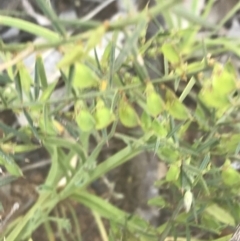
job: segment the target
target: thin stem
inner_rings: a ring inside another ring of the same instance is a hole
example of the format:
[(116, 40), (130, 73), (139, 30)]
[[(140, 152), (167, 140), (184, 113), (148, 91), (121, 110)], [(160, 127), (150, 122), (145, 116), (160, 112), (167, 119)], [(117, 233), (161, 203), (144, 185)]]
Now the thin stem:
[[(109, 89), (103, 92), (95, 91), (88, 92), (83, 94), (80, 94), (76, 97), (66, 97), (61, 99), (53, 100), (49, 100), (42, 102), (25, 102), (12, 105), (8, 105), (8, 108), (13, 109), (20, 109), (29, 107), (40, 106), (47, 104), (58, 104), (64, 102), (68, 102), (75, 101), (81, 99), (88, 99), (97, 97), (102, 96), (104, 95), (105, 97), (113, 95), (118, 91), (124, 91), (134, 89), (136, 89), (143, 86), (143, 83), (136, 83), (138, 84), (133, 84), (119, 87), (115, 88)], [(154, 84), (164, 83), (173, 81), (177, 78), (182, 76), (176, 75), (169, 75), (171, 76), (166, 76), (160, 79), (153, 79), (152, 82)], [(191, 76), (195, 75), (200, 72), (208, 70), (211, 67), (204, 67), (193, 72), (189, 72), (186, 76)], [(6, 108), (0, 107), (0, 110), (4, 110)]]
[[(160, 4), (159, 4), (152, 8), (148, 11), (144, 11), (136, 14), (132, 16), (128, 16), (128, 18), (120, 19), (113, 22), (104, 22), (106, 23), (99, 22), (79, 20), (68, 21), (59, 19), (60, 24), (82, 27), (88, 27), (92, 28), (93, 27), (97, 28), (103, 24), (108, 25), (108, 31), (121, 29), (128, 26), (136, 23), (146, 16), (149, 20), (153, 18), (161, 12), (169, 8), (178, 2), (181, 2), (178, 0), (170, 0)], [(62, 39), (60, 39), (58, 35), (53, 32), (42, 27), (39, 27), (41, 31), (42, 36), (50, 40), (49, 42), (42, 44), (37, 43), (33, 44), (34, 50), (38, 50), (42, 49), (58, 47), (64, 44), (75, 42), (82, 40), (86, 40), (91, 36), (91, 31), (82, 33), (78, 35)], [(26, 48), (28, 44), (12, 44), (6, 45), (0, 42), (0, 49), (4, 51), (18, 51)], [(12, 17), (0, 16), (0, 21), (4, 24), (8, 26), (13, 26), (18, 27)], [(21, 28), (28, 32), (28, 28), (25, 25), (32, 26), (36, 27), (37, 25), (29, 23), (26, 21), (21, 20), (24, 24), (24, 28), (22, 26)]]

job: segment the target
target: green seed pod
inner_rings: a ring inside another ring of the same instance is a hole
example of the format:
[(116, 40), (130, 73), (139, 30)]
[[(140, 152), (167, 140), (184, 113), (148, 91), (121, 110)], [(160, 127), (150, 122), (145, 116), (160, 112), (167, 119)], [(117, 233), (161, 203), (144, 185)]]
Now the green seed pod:
[(228, 160), (227, 160), (222, 167), (222, 175), (221, 173), (222, 179), (225, 185), (230, 186), (234, 186), (236, 187), (240, 185), (240, 175), (230, 164), (232, 163)]
[(166, 175), (166, 179), (168, 182), (177, 181), (178, 177), (179, 179), (180, 171), (180, 166), (175, 163), (173, 164), (171, 164), (168, 171)]
[(99, 83), (99, 79), (97, 75), (95, 74), (93, 70), (92, 70), (87, 66), (83, 64), (79, 63), (75, 63), (74, 68), (75, 66), (75, 70), (73, 79), (72, 84), (74, 88), (81, 89), (91, 88), (97, 86)]
[(96, 112), (95, 112), (94, 116), (96, 123), (95, 127), (96, 127), (97, 131), (98, 130), (105, 128), (114, 121), (115, 117), (111, 110), (106, 107), (104, 101), (102, 99), (98, 99), (97, 102), (96, 108)]
[(167, 89), (166, 92), (166, 101), (167, 99), (166, 107), (170, 114), (176, 119), (181, 120), (185, 120), (189, 118), (190, 118), (190, 114), (189, 114), (188, 110), (184, 104), (180, 102), (178, 98), (175, 95), (170, 89)]
[(150, 114), (154, 117), (158, 116), (163, 110), (163, 103), (160, 97), (156, 92), (153, 92), (147, 96), (147, 107)]
[(167, 127), (161, 123), (157, 120), (154, 120), (152, 123), (152, 129), (154, 130), (154, 134), (159, 137), (164, 138), (167, 136), (168, 132)]
[(76, 117), (76, 121), (81, 130), (85, 132), (89, 132), (94, 129), (95, 124), (95, 120), (89, 111), (85, 109), (82, 109)]
[(97, 130), (105, 128), (110, 124), (111, 124), (114, 119), (115, 119), (114, 114), (110, 111), (111, 110), (105, 107), (102, 108), (97, 110), (94, 116), (96, 121), (96, 125), (95, 126)]
[(146, 87), (146, 91), (147, 99), (146, 97), (147, 105), (147, 111), (154, 117), (158, 116), (163, 110), (164, 105), (162, 100), (159, 94), (157, 93), (156, 92), (152, 84), (153, 83), (148, 82)]
[(119, 106), (119, 117), (122, 124), (126, 127), (132, 128), (137, 126), (139, 123), (138, 115), (137, 114), (133, 107), (126, 101), (121, 100)]

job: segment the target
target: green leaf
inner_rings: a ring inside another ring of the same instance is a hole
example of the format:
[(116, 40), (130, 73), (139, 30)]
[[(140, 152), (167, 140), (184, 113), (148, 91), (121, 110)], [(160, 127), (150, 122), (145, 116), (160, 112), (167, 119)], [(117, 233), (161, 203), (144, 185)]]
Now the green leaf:
[(101, 44), (102, 39), (106, 31), (106, 27), (104, 24), (102, 25), (97, 28), (93, 30), (92, 31), (92, 32), (89, 39), (88, 39), (87, 43), (86, 52), (87, 52), (94, 48), (97, 44)]
[(54, 128), (53, 121), (50, 115), (50, 109), (49, 104), (48, 106), (47, 104), (43, 106), (43, 118), (40, 118), (39, 122), (39, 126), (43, 132), (45, 136), (46, 135), (56, 135), (57, 133), (56, 128)]
[(83, 64), (77, 63), (75, 65), (75, 73), (73, 79), (73, 87), (81, 89), (90, 88), (98, 85), (99, 83), (99, 79), (97, 76), (90, 68)]
[(176, 47), (169, 43), (164, 43), (161, 49), (161, 50), (165, 58), (172, 64), (177, 65), (181, 63), (181, 60), (180, 55), (176, 49)]
[(81, 110), (80, 110), (76, 117), (76, 121), (80, 129), (85, 132), (89, 132), (94, 129), (95, 125), (95, 120), (94, 118), (88, 110), (84, 109), (83, 109)]
[(44, 0), (36, 0), (36, 2), (39, 7), (47, 18), (51, 20), (51, 26), (63, 36), (65, 36), (65, 30), (61, 24), (60, 25), (58, 17), (53, 9), (49, 6), (51, 4), (46, 4), (48, 3)]
[(212, 77), (212, 84), (214, 92), (218, 93), (218, 96), (222, 97), (226, 96), (225, 97), (234, 90), (236, 90), (236, 78), (234, 74), (229, 72), (228, 70), (221, 65), (219, 64), (215, 64)]
[(218, 109), (225, 109), (228, 107), (230, 103), (227, 96), (225, 95), (221, 95), (210, 86), (208, 87), (204, 87), (200, 92), (198, 97), (206, 106)]
[(119, 104), (119, 117), (121, 122), (125, 127), (129, 127), (130, 128), (135, 127), (139, 125), (139, 119), (137, 114), (134, 108), (126, 101), (122, 99)]
[(177, 181), (178, 177), (179, 179), (180, 171), (180, 167), (179, 163), (175, 163), (171, 164), (168, 171), (166, 175), (166, 179), (168, 182)]
[(205, 209), (205, 211), (217, 220), (222, 223), (233, 226), (235, 225), (235, 222), (233, 218), (227, 211), (216, 204), (213, 204), (211, 205)]
[(186, 136), (187, 131), (190, 126), (192, 122), (193, 121), (187, 121), (186, 123), (182, 124), (178, 132), (179, 139), (180, 138), (184, 138), (185, 134)]
[(233, 134), (232, 133), (228, 134), (222, 135), (220, 145), (219, 147), (220, 151), (224, 151), (224, 153), (234, 153), (236, 149), (240, 142), (240, 134)]
[(137, 42), (142, 31), (146, 26), (147, 22), (147, 18), (144, 17), (138, 20), (137, 25), (134, 30), (129, 37), (126, 35), (125, 43), (119, 54), (116, 59), (116, 61), (114, 65), (113, 72), (117, 72), (121, 67), (124, 62), (128, 56), (132, 53), (133, 49), (135, 49), (137, 45)]
[(236, 65), (235, 67), (234, 64), (230, 61), (232, 60), (228, 60), (228, 61), (224, 66), (224, 71), (226, 71), (230, 74), (236, 77), (237, 77), (238, 74), (237, 73)]
[(42, 57), (38, 55), (36, 59), (36, 66), (37, 72), (40, 78), (41, 82), (41, 86), (44, 91), (47, 88), (48, 84), (48, 83), (45, 70), (43, 62)]
[(226, 161), (222, 167), (222, 172), (221, 174), (223, 182), (228, 186), (231, 186), (240, 187), (240, 175), (238, 171), (237, 171), (232, 167), (231, 166), (231, 162), (228, 160), (226, 160)]
[(158, 153), (160, 158), (167, 162), (176, 162), (179, 158), (180, 154), (179, 154), (178, 150), (177, 150), (171, 146), (166, 146), (168, 145), (164, 146), (160, 148), (159, 147)]
[(196, 82), (195, 78), (193, 76), (189, 81), (187, 85), (183, 91), (180, 97), (179, 96), (179, 101), (183, 102), (183, 101), (191, 91)]
[(23, 112), (25, 116), (32, 131), (36, 138), (40, 141), (40, 137), (36, 128), (34, 125), (33, 121), (31, 117), (28, 112), (24, 109), (23, 108)]
[(30, 96), (30, 90), (31, 86), (33, 83), (33, 81), (29, 73), (29, 72), (25, 66), (21, 63), (19, 63), (17, 67), (18, 67), (19, 75), (22, 89), (24, 93), (28, 96)]
[(113, 112), (112, 114), (111, 110), (106, 107), (102, 107), (104, 108), (97, 109), (94, 116), (96, 121), (96, 126), (95, 126), (97, 130), (99, 130), (105, 128), (113, 122), (115, 118)]
[(166, 92), (166, 108), (172, 116), (176, 119), (181, 120), (185, 120), (190, 118), (190, 115), (187, 108), (182, 104), (171, 90), (167, 89)]
[[(128, 214), (122, 211), (114, 206), (108, 202), (98, 197), (86, 192), (82, 190), (81, 192), (75, 193), (72, 197), (76, 200), (81, 203), (85, 206), (98, 213), (103, 217), (107, 218), (111, 220), (116, 220), (116, 216), (117, 217), (117, 221), (123, 225), (126, 221)], [(133, 218), (129, 219), (127, 224), (129, 228), (135, 231), (135, 232), (139, 232), (139, 235), (144, 236), (144, 233), (141, 231), (145, 228), (147, 228), (148, 224), (142, 220), (137, 217), (131, 217)]]
[(38, 66), (36, 61), (35, 63), (35, 69), (34, 84), (34, 96), (36, 101), (39, 97), (40, 91), (40, 77), (38, 71)]
[[(104, 48), (104, 52), (101, 59), (101, 65), (106, 66), (104, 65), (113, 64), (110, 61), (110, 59), (113, 51), (115, 54), (114, 50), (115, 52), (115, 49), (113, 45), (113, 43), (111, 40), (107, 45), (105, 49)], [(113, 61), (114, 62), (115, 62), (114, 58)]]
[(84, 132), (89, 132), (95, 128), (95, 120), (93, 116), (90, 112), (85, 105), (85, 103), (81, 100), (75, 102), (74, 110), (76, 118), (76, 121), (80, 129)]
[(155, 91), (153, 86), (151, 82), (147, 83), (146, 92), (147, 98), (146, 96), (147, 106), (147, 111), (154, 117), (158, 116), (164, 109), (164, 105), (163, 101), (158, 93)]
[[(204, 61), (200, 61), (202, 62), (197, 62), (189, 63), (187, 66), (187, 72), (198, 72), (204, 68), (206, 64), (205, 63)], [(192, 77), (191, 80), (192, 78), (194, 79), (196, 78)]]
[(168, 133), (167, 127), (163, 124), (165, 123), (162, 123), (158, 120), (157, 119), (153, 121), (152, 124), (152, 128), (154, 132), (155, 135), (162, 138), (166, 137)]
[(1, 25), (7, 26), (14, 27), (21, 30), (31, 33), (35, 36), (40, 36), (46, 39), (50, 42), (52, 42), (60, 40), (60, 39), (59, 35), (52, 31), (47, 28), (41, 27), (40, 25), (32, 23), (31, 22), (20, 19), (19, 18), (0, 15), (0, 21)]
[(232, 91), (236, 90), (237, 86), (235, 73), (230, 70), (226, 67), (224, 68), (221, 64), (217, 63), (218, 64), (215, 64), (211, 79), (207, 80), (205, 80), (204, 85), (202, 89), (199, 94), (199, 97), (201, 101), (209, 107), (215, 108), (222, 112), (226, 110), (230, 105), (230, 102), (228, 96)]
[(0, 149), (0, 164), (4, 166), (11, 175), (19, 177), (19, 176), (23, 176), (21, 169), (16, 164), (12, 157), (6, 154)]
[(163, 208), (167, 206), (167, 204), (163, 197), (158, 196), (158, 197), (153, 198), (148, 201), (148, 205), (155, 206), (160, 207), (158, 208)]
[(65, 50), (66, 54), (64, 56), (60, 61), (57, 66), (61, 69), (61, 68), (68, 67), (81, 59), (84, 55), (84, 50), (82, 45), (78, 45), (76, 46), (70, 46), (66, 49)]
[(20, 139), (25, 142), (29, 142), (30, 140), (29, 136), (25, 133), (22, 131), (16, 130), (16, 128), (10, 127), (2, 122), (0, 120), (0, 128), (6, 136), (7, 135), (14, 135)]
[(108, 108), (106, 106), (104, 102), (100, 97), (97, 101), (96, 110), (94, 115), (96, 122), (96, 129), (99, 130), (105, 128), (111, 123), (114, 121), (115, 117), (112, 111)]
[(55, 81), (54, 83), (48, 85), (44, 90), (41, 95), (40, 100), (42, 102), (44, 102), (50, 99), (51, 95), (53, 92), (58, 82), (59, 81)]
[(4, 84), (3, 85), (7, 84), (12, 83), (12, 81), (10, 77), (7, 73), (0, 73), (0, 84)]
[(15, 88), (18, 94), (19, 98), (21, 102), (23, 101), (23, 97), (22, 90), (21, 81), (20, 77), (21, 79), (19, 72), (18, 72), (15, 78)]

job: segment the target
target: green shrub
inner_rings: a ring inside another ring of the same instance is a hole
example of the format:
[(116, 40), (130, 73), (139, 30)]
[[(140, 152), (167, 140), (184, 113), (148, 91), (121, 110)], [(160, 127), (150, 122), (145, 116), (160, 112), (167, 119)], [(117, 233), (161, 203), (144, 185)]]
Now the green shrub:
[[(198, 40), (197, 34), (201, 26), (208, 26), (204, 18), (183, 11), (179, 8), (170, 8), (178, 17), (191, 20), (189, 28), (179, 30), (173, 27), (166, 32), (160, 28), (158, 33), (146, 42), (144, 38), (149, 17), (164, 12), (166, 19), (170, 19), (169, 9), (175, 1), (166, 1), (169, 3), (159, 4), (147, 12), (143, 12), (115, 22), (95, 23), (95, 27), (75, 36), (67, 36), (64, 25), (87, 26), (90, 22), (57, 20), (53, 13), (46, 10), (45, 13), (52, 21), (55, 32), (25, 21), (5, 16), (0, 16), (0, 24), (16, 27), (43, 37), (46, 43), (7, 44), (1, 43), (1, 58), (5, 61), (1, 66), (0, 81), (5, 84), (0, 86), (1, 110), (11, 109), (16, 115), (23, 114), (28, 124), (16, 130), (10, 126), (0, 123), (4, 136), (1, 140), (0, 162), (13, 177), (23, 175), (12, 154), (22, 153), (42, 147), (46, 148), (51, 158), (51, 166), (47, 177), (39, 192), (39, 197), (31, 209), (24, 215), (8, 225), (3, 234), (7, 241), (20, 240), (27, 240), (40, 225), (44, 224), (49, 235), (51, 231), (49, 223), (54, 222), (61, 228), (70, 229), (69, 224), (65, 219), (52, 216), (51, 212), (58, 203), (69, 198), (84, 205), (92, 211), (103, 238), (106, 231), (111, 240), (172, 240), (172, 236), (182, 240), (200, 240), (196, 234), (204, 234), (204, 240), (214, 240), (226, 226), (234, 226), (239, 222), (240, 212), (239, 197), (240, 175), (230, 164), (239, 158), (239, 147), (240, 139), (238, 119), (239, 101), (239, 87), (237, 71), (230, 59), (225, 65), (218, 62), (215, 56), (229, 52), (239, 56), (238, 42), (225, 38), (210, 39), (210, 34), (203, 40)], [(166, 176), (155, 184), (161, 190), (167, 190), (167, 194), (149, 200), (149, 204), (169, 212), (168, 221), (159, 227), (153, 227), (136, 216), (132, 216), (100, 197), (91, 193), (88, 188), (91, 183), (145, 150), (153, 152), (169, 167)], [(64, 55), (56, 67), (60, 69), (60, 77), (64, 80), (66, 93), (58, 99), (52, 98), (58, 79), (50, 83), (44, 65), (45, 50), (59, 50)], [(101, 149), (117, 135), (125, 143), (124, 147), (100, 163), (96, 162)], [(109, 30), (113, 31), (112, 39), (105, 49), (102, 57), (97, 55), (90, 57), (89, 53), (96, 47), (104, 34)], [(160, 69), (149, 68), (147, 62), (163, 54), (164, 74), (158, 73)], [(32, 75), (22, 60), (33, 53), (35, 54), (34, 75)], [(117, 37), (121, 30), (125, 30), (125, 43), (117, 57)], [(110, 220), (109, 233), (105, 228), (100, 217)], [(214, 28), (210, 26), (210, 33), (216, 32), (224, 23), (226, 19)], [(125, 132), (118, 134), (115, 128), (123, 124)], [(72, 158), (77, 159), (77, 168), (70, 167)], [(58, 182), (66, 177), (65, 185), (58, 189)], [(90, 137), (94, 137), (98, 142), (97, 146), (92, 146)], [(150, 70), (158, 74), (158, 78), (151, 78)], [(62, 110), (69, 104), (75, 109)], [(131, 32), (126, 27), (131, 25), (135, 27)], [(217, 240), (228, 240), (229, 236)], [(134, 135), (130, 130), (136, 130)]]

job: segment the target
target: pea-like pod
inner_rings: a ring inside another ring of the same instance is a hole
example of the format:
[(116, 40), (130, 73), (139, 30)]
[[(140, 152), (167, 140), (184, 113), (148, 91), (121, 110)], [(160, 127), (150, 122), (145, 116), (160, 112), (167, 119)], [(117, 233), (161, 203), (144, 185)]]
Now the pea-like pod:
[(179, 179), (180, 171), (180, 166), (178, 164), (172, 163), (174, 164), (171, 164), (168, 171), (166, 175), (166, 179), (168, 182), (177, 181), (178, 177)]
[(189, 118), (190, 118), (190, 114), (189, 114), (188, 110), (183, 103), (181, 103), (177, 97), (175, 95), (170, 89), (167, 89), (166, 93), (166, 97), (167, 101), (166, 106), (167, 111), (171, 114), (170, 115), (176, 119), (181, 120), (185, 120)]
[(85, 132), (89, 132), (94, 129), (95, 125), (95, 120), (93, 116), (91, 114), (87, 109), (82, 109), (78, 114), (76, 117), (76, 121), (80, 129)]
[(111, 110), (106, 107), (102, 107), (104, 108), (97, 109), (94, 116), (95, 118), (96, 124), (95, 126), (97, 130), (99, 130), (105, 128), (109, 125), (114, 121), (115, 117)]
[(74, 68), (75, 66), (74, 73), (73, 81), (72, 83), (73, 87), (77, 88), (78, 89), (82, 89), (91, 88), (96, 86), (99, 84), (99, 80), (98, 76), (94, 73), (94, 71), (87, 66), (83, 64), (79, 63), (75, 63)]
[(119, 118), (122, 124), (126, 127), (132, 128), (138, 126), (139, 122), (140, 122), (137, 114), (133, 107), (126, 101), (122, 100), (121, 100), (119, 104)]
[(168, 43), (164, 43), (161, 49), (161, 50), (164, 56), (170, 63), (174, 65), (178, 65), (182, 62), (181, 57), (179, 54), (179, 52), (176, 47), (176, 46), (172, 45), (174, 44)]
[(158, 93), (155, 91), (153, 86), (152, 83), (147, 83), (146, 92), (146, 93), (147, 111), (154, 117), (158, 116), (164, 109), (164, 105), (163, 101)]
[(158, 121), (159, 120), (154, 120), (152, 123), (152, 128), (154, 131), (155, 135), (159, 137), (164, 138), (167, 136), (168, 132), (167, 127), (163, 124)]
[(109, 125), (114, 121), (115, 117), (112, 111), (107, 107), (106, 106), (103, 100), (99, 98), (97, 101), (96, 110), (94, 115), (95, 121), (95, 128), (98, 130), (105, 128)]
[(164, 109), (163, 104), (163, 102), (161, 98), (156, 92), (153, 92), (147, 96), (147, 107), (150, 114), (154, 117), (158, 116)]
[(223, 183), (228, 186), (238, 187), (240, 184), (240, 174), (231, 166), (231, 162), (228, 160), (227, 160), (222, 167), (222, 172), (221, 174)]

